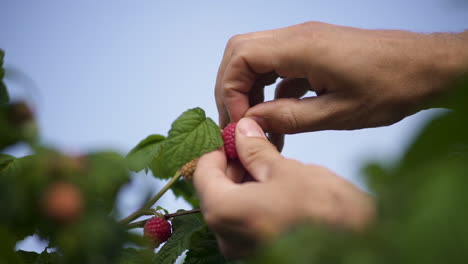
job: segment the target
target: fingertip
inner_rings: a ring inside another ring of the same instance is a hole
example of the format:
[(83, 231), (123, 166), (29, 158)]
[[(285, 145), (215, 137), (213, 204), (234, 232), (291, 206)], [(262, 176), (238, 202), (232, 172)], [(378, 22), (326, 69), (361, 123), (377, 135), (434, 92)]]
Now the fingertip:
[(196, 188), (199, 186), (201, 187), (205, 185), (205, 180), (206, 182), (209, 175), (222, 173), (226, 170), (227, 162), (226, 157), (224, 153), (224, 148), (219, 148), (219, 149), (203, 154), (199, 159), (194, 173), (193, 182)]

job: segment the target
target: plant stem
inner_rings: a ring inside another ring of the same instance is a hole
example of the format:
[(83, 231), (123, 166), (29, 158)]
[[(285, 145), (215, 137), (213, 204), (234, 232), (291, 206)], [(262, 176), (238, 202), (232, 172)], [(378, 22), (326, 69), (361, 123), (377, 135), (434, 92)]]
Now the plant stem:
[[(202, 212), (201, 211), (200, 209), (195, 209), (191, 210), (179, 212), (164, 215), (164, 217), (167, 221), (167, 219), (180, 216), (185, 215)], [(145, 224), (148, 219), (146, 219), (144, 220), (131, 223), (126, 226), (127, 229), (139, 228), (144, 227)]]
[(200, 209), (192, 209), (194, 210), (183, 211), (170, 214), (169, 214), (164, 215), (164, 217), (167, 221), (167, 219), (179, 216), (190, 214), (202, 212), (201, 211)]
[(120, 224), (124, 224), (124, 225), (129, 223), (141, 216), (147, 214), (148, 210), (160, 199), (165, 192), (170, 189), (170, 188), (181, 176), (180, 172), (178, 170), (175, 174), (165, 186), (149, 201), (140, 209), (131, 214), (119, 222)]

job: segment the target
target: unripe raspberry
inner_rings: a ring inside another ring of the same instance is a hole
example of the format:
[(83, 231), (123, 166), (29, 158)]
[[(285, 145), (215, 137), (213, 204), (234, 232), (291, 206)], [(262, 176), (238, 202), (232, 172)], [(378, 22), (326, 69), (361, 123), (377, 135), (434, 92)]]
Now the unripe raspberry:
[(233, 159), (238, 159), (238, 156), (236, 148), (235, 139), (235, 129), (237, 124), (238, 123), (234, 122), (229, 124), (223, 129), (222, 135), (224, 142), (224, 149), (228, 159), (235, 160)]
[(157, 217), (155, 216), (147, 221), (144, 226), (144, 234), (152, 243), (154, 247), (158, 247), (161, 243), (165, 242), (168, 240), (172, 233), (171, 226), (169, 222), (163, 218), (161, 217)]
[(60, 182), (62, 183), (56, 183), (49, 187), (46, 191), (42, 201), (43, 209), (46, 215), (51, 219), (58, 222), (63, 223), (69, 223), (75, 221), (80, 215), (83, 209), (83, 199), (82, 194), (78, 188), (74, 185), (67, 183)]
[(198, 160), (198, 158), (195, 159), (185, 164), (180, 170), (181, 175), (186, 179), (184, 180), (192, 181), (194, 172), (195, 171)]

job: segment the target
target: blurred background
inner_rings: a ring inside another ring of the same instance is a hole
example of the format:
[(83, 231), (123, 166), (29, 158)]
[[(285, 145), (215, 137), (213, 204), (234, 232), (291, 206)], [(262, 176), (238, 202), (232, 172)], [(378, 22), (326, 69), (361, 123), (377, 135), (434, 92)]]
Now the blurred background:
[[(44, 143), (71, 154), (76, 154), (105, 149), (115, 150), (124, 155), (142, 139), (153, 133), (166, 134), (173, 120), (185, 110), (198, 106), (203, 108), (211, 118), (217, 121), (217, 112), (213, 92), (216, 75), (225, 45), (232, 35), (282, 27), (312, 20), (371, 29), (401, 29), (422, 32), (450, 31), (457, 32), (468, 28), (468, 1), (454, 0), (373, 1), (369, 0), (341, 1), (334, 0), (322, 1), (207, 1), (110, 1), (50, 1), (2, 0), (0, 20), (0, 48), (5, 49), (6, 82), (13, 98), (26, 100), (31, 103), (37, 114)], [(303, 162), (323, 165), (365, 189), (365, 183), (360, 177), (360, 169), (369, 159), (390, 162), (399, 157), (425, 120), (438, 110), (421, 112), (389, 127), (350, 131), (327, 131), (287, 136), (283, 155)], [(123, 216), (136, 210), (148, 193), (155, 193), (162, 184), (145, 173), (134, 174), (134, 180), (121, 193), (118, 204)], [(20, 250), (41, 251), (46, 244), (33, 236), (17, 244)], [(189, 208), (187, 204), (168, 194), (159, 203), (170, 211)], [(10, 154), (20, 156), (28, 154), (28, 149), (20, 146), (9, 150)], [(274, 90), (271, 86), (266, 92), (267, 98), (271, 98)]]

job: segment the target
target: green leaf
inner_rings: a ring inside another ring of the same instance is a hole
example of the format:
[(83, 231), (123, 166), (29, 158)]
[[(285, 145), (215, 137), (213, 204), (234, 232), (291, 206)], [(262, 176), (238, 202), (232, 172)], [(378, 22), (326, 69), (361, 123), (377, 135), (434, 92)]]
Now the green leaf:
[(8, 92), (6, 86), (3, 81), (2, 82), (0, 78), (0, 104), (7, 104), (9, 101), (10, 100)]
[(187, 249), (189, 248), (191, 239), (193, 234), (198, 231), (202, 229), (204, 226), (202, 222), (198, 216), (194, 215), (185, 215), (183, 216), (175, 217), (172, 223), (173, 228), (174, 232), (171, 237), (161, 248), (156, 255), (154, 259), (153, 263), (164, 264), (173, 264), (178, 257)]
[(203, 154), (216, 149), (222, 146), (223, 142), (219, 128), (214, 121), (206, 117), (204, 111), (199, 108), (194, 108), (183, 113), (178, 119), (173, 122), (169, 135), (162, 147), (162, 151), (153, 160), (150, 167), (155, 177), (166, 179), (172, 177), (181, 166), (195, 158), (199, 157)]
[(100, 209), (112, 210), (115, 202), (115, 198), (121, 186), (129, 182), (130, 176), (125, 163), (125, 159), (117, 153), (113, 152), (98, 152), (89, 154), (86, 158), (87, 162), (87, 173), (79, 179), (80, 184), (87, 195), (93, 201), (92, 206), (98, 206), (95, 208), (105, 207)]
[(117, 264), (142, 264), (151, 263), (151, 260), (154, 255), (154, 253), (150, 250), (146, 249), (142, 250), (138, 250), (133, 248), (126, 248), (121, 251), (121, 256)]
[(5, 154), (1, 154), (0, 152), (0, 171), (1, 171), (9, 166), (9, 164), (13, 162), (16, 158), (12, 156)]
[(197, 232), (192, 236), (190, 247), (185, 259), (184, 264), (209, 264), (228, 263), (224, 256), (221, 255), (219, 251), (216, 239), (213, 233), (204, 228), (204, 229)]
[(52, 252), (50, 253), (45, 250), (40, 254), (36, 252), (31, 252), (20, 250), (16, 253), (20, 256), (21, 256), (25, 264), (54, 264), (59, 263), (59, 256), (57, 252)]
[(168, 210), (158, 205), (155, 210), (157, 211), (162, 210), (165, 214), (169, 214)]
[(0, 51), (0, 105), (3, 104), (7, 104), (9, 101), (9, 95), (5, 84), (3, 81), (3, 79), (5, 75), (5, 70), (3, 67), (4, 56), (4, 52), (1, 48)]
[(140, 142), (129, 152), (126, 158), (128, 163), (129, 169), (133, 171), (138, 172), (142, 170), (147, 168), (150, 164), (152, 159), (157, 155), (161, 148), (161, 143), (165, 141), (165, 137), (161, 135), (151, 135), (146, 138)]
[(176, 197), (182, 197), (187, 202), (194, 208), (198, 208), (199, 206), (199, 200), (192, 183), (185, 180), (180, 180), (176, 182), (171, 186), (171, 189), (173, 193)]
[(168, 134), (168, 137), (171, 138), (188, 133), (192, 132), (194, 128), (198, 126), (206, 120), (205, 111), (200, 108), (195, 108), (186, 111), (173, 122), (171, 126), (171, 129)]

